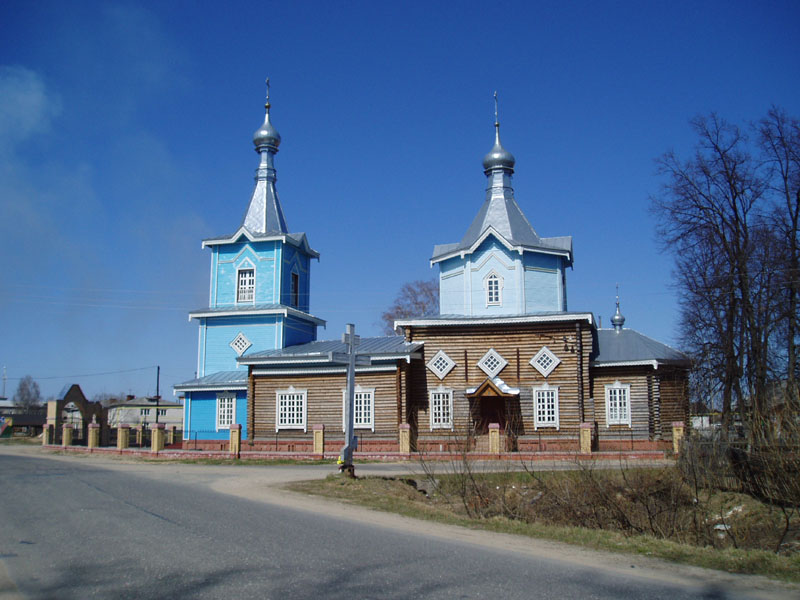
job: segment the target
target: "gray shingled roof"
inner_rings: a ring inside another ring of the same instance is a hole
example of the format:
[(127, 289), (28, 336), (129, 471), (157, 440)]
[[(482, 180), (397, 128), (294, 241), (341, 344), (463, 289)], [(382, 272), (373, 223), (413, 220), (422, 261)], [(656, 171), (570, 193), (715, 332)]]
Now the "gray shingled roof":
[(487, 198), (467, 231), (459, 243), (435, 245), (431, 261), (435, 262), (445, 256), (471, 248), (481, 237), (490, 226), (512, 246), (530, 250), (552, 250), (567, 253), (572, 261), (572, 236), (566, 236), (543, 238), (538, 235), (529, 222), (513, 197), (493, 197)]
[(232, 387), (239, 387), (247, 385), (247, 370), (242, 369), (237, 371), (222, 371), (210, 374), (203, 377), (181, 383), (174, 386), (175, 391), (196, 391), (204, 389), (222, 389), (227, 386)]
[(690, 360), (687, 355), (664, 344), (631, 329), (624, 329), (620, 331), (613, 329), (599, 329), (597, 333), (597, 349), (591, 359), (593, 366), (612, 366), (618, 364), (642, 363), (671, 364), (683, 366), (689, 366)]
[(244, 226), (232, 234), (204, 239), (202, 243), (203, 247), (213, 245), (232, 243), (238, 241), (240, 237), (244, 235), (256, 242), (263, 240), (273, 240), (277, 238), (285, 238), (293, 245), (303, 249), (306, 253), (315, 258), (319, 258), (319, 252), (310, 247), (306, 234), (302, 232), (298, 233), (292, 233), (270, 232), (262, 233), (254, 232)]
[[(346, 352), (346, 345), (339, 340), (324, 340), (290, 346), (280, 349), (262, 351), (246, 355), (238, 359), (242, 364), (256, 364), (268, 362), (275, 363), (292, 359), (325, 359), (332, 353), (339, 353)], [(361, 338), (356, 351), (360, 354), (364, 354), (376, 359), (401, 355), (410, 355), (421, 347), (422, 343), (408, 343), (403, 336), (382, 336), (384, 337)]]

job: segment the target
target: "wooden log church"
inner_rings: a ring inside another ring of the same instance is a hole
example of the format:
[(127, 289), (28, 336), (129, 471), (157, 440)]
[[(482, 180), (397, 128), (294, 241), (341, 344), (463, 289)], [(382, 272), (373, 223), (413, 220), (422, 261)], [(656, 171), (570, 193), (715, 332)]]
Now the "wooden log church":
[[(673, 423), (688, 420), (687, 376), (689, 361), (684, 354), (627, 327), (618, 302), (611, 328), (601, 329), (592, 313), (567, 310), (566, 270), (573, 265), (572, 237), (539, 237), (516, 202), (512, 180), (516, 160), (501, 144), (497, 118), (494, 145), (482, 162), (487, 181), (485, 200), (460, 242), (434, 246), (431, 265), (439, 269), (440, 313), (397, 321), (395, 336), (362, 339), (358, 351), (370, 364), (357, 367), (354, 416), (359, 452), (380, 455), (469, 450), (480, 454), (659, 450), (671, 446)], [(317, 341), (317, 326), (325, 322), (309, 313), (311, 259), (320, 257), (303, 234), (289, 233), (277, 194), (274, 160), (281, 139), (271, 122), (269, 99), (264, 122), (253, 137), (260, 158), (255, 188), (241, 225), (235, 233), (202, 242), (212, 253), (210, 305), (189, 314), (199, 322), (198, 377), (174, 387), (184, 398), (184, 440), (188, 447), (224, 448), (231, 426), (241, 426), (243, 450), (336, 455), (344, 437), (345, 366), (335, 359), (345, 348), (341, 341)]]

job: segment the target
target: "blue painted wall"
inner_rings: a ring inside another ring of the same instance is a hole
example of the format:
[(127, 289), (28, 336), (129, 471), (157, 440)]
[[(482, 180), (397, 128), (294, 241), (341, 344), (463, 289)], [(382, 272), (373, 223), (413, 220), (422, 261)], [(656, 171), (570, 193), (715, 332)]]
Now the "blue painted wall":
[(280, 242), (238, 243), (212, 246), (211, 298), (210, 305), (215, 307), (236, 305), (237, 270), (243, 268), (252, 268), (255, 272), (255, 302), (263, 304), (278, 303), (278, 287), (275, 282), (279, 281)]
[[(227, 440), (230, 436), (229, 429), (216, 430), (217, 406), (217, 391), (203, 391), (201, 392), (186, 392), (186, 413), (188, 422), (184, 423), (184, 440)], [(236, 390), (235, 423), (242, 425), (242, 439), (247, 439), (247, 410), (246, 391)]]
[[(509, 250), (491, 235), (471, 254), (467, 254), (464, 258), (454, 257), (440, 263), (440, 314), (451, 314), (471, 316), (502, 316), (526, 314), (541, 312), (566, 311), (566, 298), (565, 259), (559, 256), (527, 251), (522, 254)], [(492, 273), (501, 278), (501, 305), (487, 305), (486, 280)]]
[(229, 345), (241, 331), (253, 345), (245, 353), (281, 347), (283, 336), (283, 317), (274, 315), (263, 316), (243, 317), (244, 316), (228, 317), (202, 318), (200, 325), (200, 360), (199, 377), (220, 371), (247, 370), (237, 363), (238, 353)]

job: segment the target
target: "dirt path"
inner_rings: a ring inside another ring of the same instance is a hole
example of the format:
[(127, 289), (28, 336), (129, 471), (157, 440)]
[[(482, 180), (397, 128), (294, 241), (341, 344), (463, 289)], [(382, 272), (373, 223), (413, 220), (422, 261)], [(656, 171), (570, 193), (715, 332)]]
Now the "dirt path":
[[(151, 479), (205, 486), (216, 491), (253, 501), (273, 504), (296, 510), (308, 511), (338, 519), (351, 520), (393, 530), (451, 540), (482, 547), (514, 552), (536, 558), (554, 559), (661, 582), (705, 590), (712, 586), (737, 592), (753, 598), (800, 598), (800, 586), (773, 581), (763, 577), (733, 574), (671, 563), (652, 558), (595, 551), (559, 543), (506, 534), (482, 531), (418, 520), (393, 514), (376, 511), (334, 500), (288, 491), (282, 487), (291, 482), (323, 478), (336, 471), (335, 465), (279, 465), (271, 466), (207, 465), (152, 462), (99, 455), (53, 453), (36, 446), (2, 445), (0, 454), (13, 454), (86, 464), (98, 468), (119, 470)], [(359, 475), (392, 476), (405, 473), (422, 474), (419, 466), (413, 463), (356, 465)]]

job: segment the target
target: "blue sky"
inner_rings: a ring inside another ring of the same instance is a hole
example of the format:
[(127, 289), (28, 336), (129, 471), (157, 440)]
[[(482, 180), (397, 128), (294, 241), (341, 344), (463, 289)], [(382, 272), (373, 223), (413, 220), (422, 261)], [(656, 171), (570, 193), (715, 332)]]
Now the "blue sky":
[(290, 230), (305, 232), (322, 257), (312, 270), (312, 312), (329, 322), (319, 338), (337, 338), (348, 321), (363, 335), (379, 334), (379, 318), (403, 282), (435, 276), (428, 262), (434, 244), (459, 241), (483, 201), (485, 184), (480, 161), (492, 145), (493, 91), (499, 92), (502, 140), (517, 159), (514, 183), (518, 203), (541, 236), (573, 235), (576, 266), (568, 274), (569, 309), (600, 313), (605, 325), (613, 312), (615, 283), (619, 282), (625, 324), (664, 342), (676, 344), (677, 309), (671, 282), (672, 258), (658, 250), (648, 198), (660, 188), (653, 160), (670, 148), (688, 156), (694, 142), (687, 120), (712, 110), (737, 123), (761, 118), (773, 103), (800, 116), (800, 5), (796, 2), (237, 2), (11, 2), (0, 4), (0, 367), (7, 366), (9, 397), (21, 376), (32, 374), (48, 397), (68, 383), (79, 383), (90, 397), (99, 392), (155, 394), (155, 365), (162, 365), (162, 394), (171, 397), (171, 385), (195, 376), (197, 327), (186, 312), (207, 305), (209, 252), (200, 248), (201, 239), (234, 232), (245, 213), (258, 160), (250, 138), (263, 119), (264, 78), (272, 78), (272, 120), (284, 139), (277, 157), (278, 189)]

